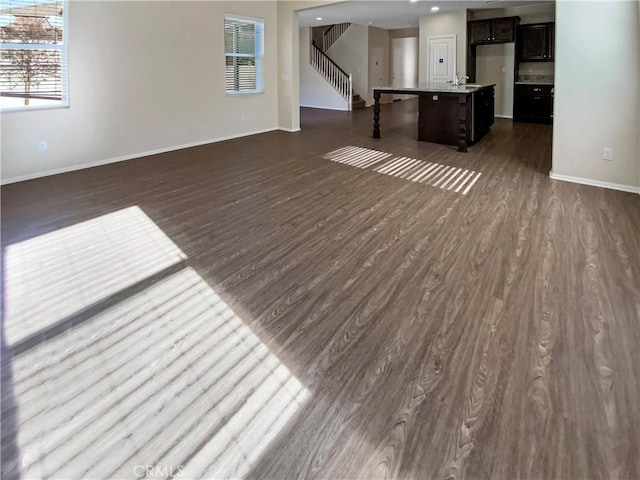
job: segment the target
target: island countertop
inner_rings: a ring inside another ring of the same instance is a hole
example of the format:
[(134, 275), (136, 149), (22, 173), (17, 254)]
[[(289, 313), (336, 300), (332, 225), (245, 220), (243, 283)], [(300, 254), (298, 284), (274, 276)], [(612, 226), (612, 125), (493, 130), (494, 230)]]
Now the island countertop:
[(464, 84), (457, 86), (445, 83), (420, 83), (406, 87), (396, 87), (392, 86), (374, 87), (373, 90), (382, 93), (404, 93), (408, 94), (433, 93), (444, 93), (469, 94), (486, 88), (495, 87), (496, 84)]
[[(458, 146), (458, 152), (466, 152), (469, 142), (476, 142), (482, 135), (486, 134), (493, 123), (494, 113), (494, 90), (495, 84), (465, 84), (457, 86), (447, 83), (418, 83), (410, 86), (400, 87), (387, 86), (373, 88), (374, 105), (373, 112), (373, 138), (380, 138), (380, 98), (382, 94), (402, 94), (415, 95), (419, 97), (419, 125), (418, 140), (449, 144), (453, 140)], [(434, 126), (426, 126), (435, 118)], [(476, 124), (485, 127), (478, 129), (474, 128)], [(476, 117), (480, 118), (475, 124)], [(476, 112), (482, 113), (476, 116)]]

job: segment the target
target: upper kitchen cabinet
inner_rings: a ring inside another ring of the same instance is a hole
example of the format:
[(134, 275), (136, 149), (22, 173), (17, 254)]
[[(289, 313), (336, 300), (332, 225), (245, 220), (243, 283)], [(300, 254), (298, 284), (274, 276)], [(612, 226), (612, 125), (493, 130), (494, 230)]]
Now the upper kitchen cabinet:
[(554, 61), (554, 28), (555, 24), (552, 21), (547, 23), (521, 25), (518, 28), (517, 54), (519, 62)]
[(496, 43), (499, 42), (513, 42), (515, 38), (515, 34), (518, 17), (508, 17), (504, 18), (497, 18), (492, 20), (492, 26), (493, 34), (492, 41)]
[(472, 45), (477, 45), (514, 42), (516, 27), (519, 21), (519, 17), (503, 17), (499, 18), (473, 21), (469, 22), (469, 34)]
[(471, 44), (475, 44), (490, 43), (492, 35), (491, 26), (491, 20), (484, 20), (478, 21), (470, 22), (470, 32)]

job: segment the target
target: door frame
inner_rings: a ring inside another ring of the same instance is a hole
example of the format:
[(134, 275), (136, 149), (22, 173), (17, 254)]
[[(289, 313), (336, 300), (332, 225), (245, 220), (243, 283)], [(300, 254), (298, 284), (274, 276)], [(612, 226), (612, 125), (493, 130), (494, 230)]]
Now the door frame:
[[(400, 46), (394, 46), (394, 40), (402, 40), (398, 38), (392, 38), (390, 48), (390, 71), (391, 83), (393, 87), (397, 87), (396, 80), (396, 74), (399, 73), (395, 71), (396, 55), (396, 51), (400, 51), (404, 65), (404, 45)], [(398, 94), (393, 94), (392, 98), (395, 102), (395, 100), (402, 100), (406, 98), (406, 95)], [(399, 86), (404, 86), (403, 84)], [(402, 74), (405, 72), (401, 72)], [(395, 44), (398, 45), (398, 43)]]
[(457, 71), (457, 34), (450, 34), (446, 35), (427, 36), (427, 66), (426, 79), (429, 84), (431, 81), (431, 50), (430, 46), (431, 40), (440, 39), (453, 39), (453, 64), (454, 66), (453, 71), (454, 77)]
[[(373, 99), (373, 88), (377, 86), (377, 87), (386, 86), (385, 82), (385, 50), (384, 46), (380, 45), (373, 45), (373, 43), (370, 47), (369, 56), (369, 84), (369, 98)], [(373, 64), (374, 51), (379, 52), (381, 61), (380, 60), (380, 65), (382, 68), (382, 76), (381, 85), (375, 85), (374, 77), (375, 69), (374, 62)]]
[[(390, 69), (389, 73), (392, 86), (400, 86), (402, 87), (419, 83), (419, 37), (415, 36), (411, 37), (391, 38), (390, 58)], [(396, 85), (393, 76), (395, 72), (395, 61), (396, 58), (395, 51), (400, 49), (403, 61), (401, 67), (400, 66), (402, 75), (408, 73), (411, 75), (403, 78), (403, 85)], [(394, 94), (393, 99), (402, 100), (414, 97), (410, 95), (398, 94)], [(407, 71), (409, 63), (411, 65), (411, 71)], [(408, 59), (412, 60), (409, 62)]]

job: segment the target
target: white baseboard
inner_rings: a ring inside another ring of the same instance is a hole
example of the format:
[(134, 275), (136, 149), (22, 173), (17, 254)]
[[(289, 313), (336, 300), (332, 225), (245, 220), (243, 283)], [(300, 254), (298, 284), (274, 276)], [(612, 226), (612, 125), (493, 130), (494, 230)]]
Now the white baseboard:
[(293, 133), (301, 131), (301, 130), (299, 127), (294, 129), (290, 128), (278, 127), (277, 131), (278, 130)]
[(1, 179), (0, 184), (4, 185), (54, 175), (60, 174), (83, 169), (95, 167), (148, 156), (214, 143), (277, 130), (279, 128), (269, 128), (238, 134), (231, 135), (173, 146), (127, 155), (91, 162), (34, 173), (20, 176), (5, 178)]
[(513, 119), (513, 116), (511, 115), (503, 115), (495, 114), (494, 117), (499, 118), (509, 119)]
[(321, 109), (329, 110), (344, 111), (348, 111), (348, 106), (345, 106), (345, 108), (331, 107), (324, 106), (310, 105), (302, 105), (301, 103), (300, 107), (310, 108)]
[(596, 180), (559, 174), (556, 174), (550, 171), (549, 176), (551, 179), (592, 186), (622, 191), (627, 192), (640, 194), (640, 187)]

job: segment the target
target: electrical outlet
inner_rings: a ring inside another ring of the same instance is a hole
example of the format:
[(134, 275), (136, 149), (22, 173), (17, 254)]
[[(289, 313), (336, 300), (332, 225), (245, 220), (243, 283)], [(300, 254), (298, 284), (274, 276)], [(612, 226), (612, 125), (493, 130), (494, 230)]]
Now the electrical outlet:
[(38, 144), (38, 150), (42, 152), (42, 151), (46, 151), (48, 146), (46, 141), (39, 141)]
[(241, 120), (244, 121), (245, 119), (245, 114), (241, 114)]
[(605, 160), (612, 161), (613, 159), (613, 149), (609, 147), (605, 147), (603, 150), (603, 159)]

